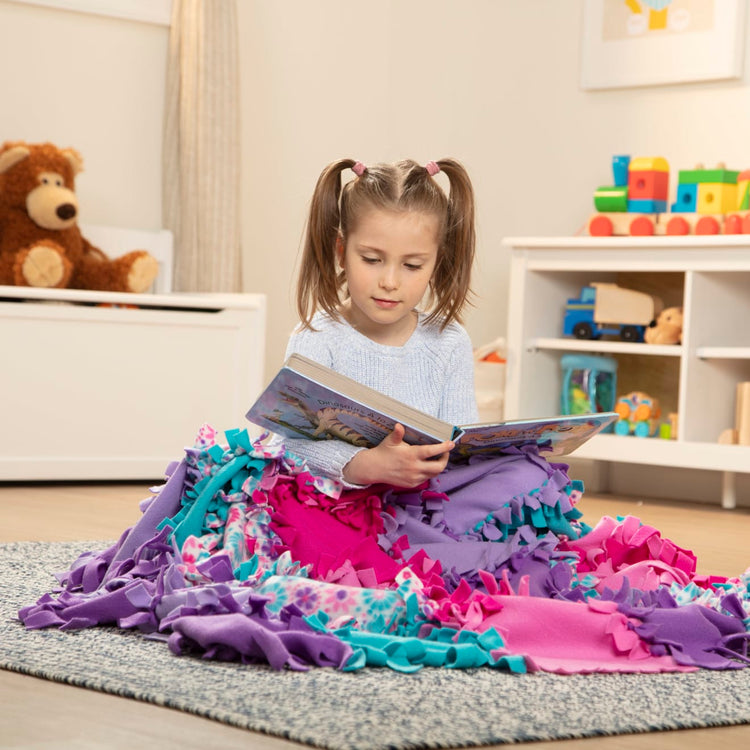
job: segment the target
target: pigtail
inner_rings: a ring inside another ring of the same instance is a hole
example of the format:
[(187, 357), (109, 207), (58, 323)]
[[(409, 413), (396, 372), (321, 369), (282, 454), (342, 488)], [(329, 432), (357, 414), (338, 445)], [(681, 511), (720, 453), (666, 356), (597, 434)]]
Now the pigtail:
[(333, 317), (338, 317), (339, 291), (342, 282), (341, 275), (337, 270), (336, 244), (340, 223), (340, 211), (339, 204), (342, 188), (341, 174), (344, 169), (351, 168), (357, 163), (351, 159), (341, 159), (327, 166), (318, 178), (312, 198), (306, 229), (301, 265), (297, 286), (297, 309), (303, 326), (309, 328), (313, 316), (318, 309), (323, 310)]
[(432, 282), (432, 291), (437, 304), (429, 316), (430, 320), (441, 319), (443, 327), (453, 320), (460, 322), (462, 310), (469, 300), (471, 293), (471, 275), (475, 254), (475, 205), (473, 188), (468, 173), (460, 163), (452, 159), (445, 159), (427, 164), (433, 168), (424, 167), (429, 180), (436, 173), (435, 166), (446, 175), (450, 183), (446, 223), (443, 243)]

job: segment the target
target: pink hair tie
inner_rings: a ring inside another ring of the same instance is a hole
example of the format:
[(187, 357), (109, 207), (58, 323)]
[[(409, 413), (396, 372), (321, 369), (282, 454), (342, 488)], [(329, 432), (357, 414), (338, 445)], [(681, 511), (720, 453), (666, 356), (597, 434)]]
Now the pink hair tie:
[(440, 170), (440, 166), (434, 161), (430, 161), (424, 166), (430, 176), (435, 176)]
[(352, 166), (352, 170), (359, 178), (363, 175), (366, 170), (366, 166), (362, 162), (358, 161)]

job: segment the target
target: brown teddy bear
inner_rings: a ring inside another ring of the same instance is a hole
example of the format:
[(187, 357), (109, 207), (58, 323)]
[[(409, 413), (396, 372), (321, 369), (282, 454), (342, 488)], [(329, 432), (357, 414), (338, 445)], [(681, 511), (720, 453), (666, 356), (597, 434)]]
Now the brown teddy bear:
[(77, 224), (78, 204), (74, 190), (74, 178), (82, 169), (82, 158), (73, 148), (60, 149), (50, 143), (32, 144), (21, 142), (6, 142), (0, 149), (0, 284), (38, 287), (73, 288), (109, 291), (145, 292), (150, 286), (158, 273), (158, 264), (154, 257), (144, 250), (137, 250), (112, 260), (83, 237)]
[(683, 316), (683, 311), (681, 307), (671, 307), (663, 309), (653, 325), (645, 329), (644, 336), (645, 342), (651, 344), (677, 344), (682, 342)]

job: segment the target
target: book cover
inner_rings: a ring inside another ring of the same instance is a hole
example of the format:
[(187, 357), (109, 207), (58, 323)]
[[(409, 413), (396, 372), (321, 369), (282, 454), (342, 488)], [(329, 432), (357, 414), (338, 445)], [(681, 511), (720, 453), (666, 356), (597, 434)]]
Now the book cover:
[(299, 354), (293, 354), (247, 413), (245, 418), (261, 427), (287, 437), (320, 440), (340, 439), (357, 446), (373, 447), (381, 442), (393, 429), (397, 422), (405, 427), (405, 441), (411, 444), (429, 444), (451, 439), (457, 441), (451, 457), (457, 461), (474, 455), (498, 453), (510, 446), (536, 443), (547, 456), (565, 456), (618, 418), (615, 412), (535, 419), (513, 420), (496, 423), (458, 426), (452, 425), (376, 391)]
[(430, 444), (454, 438), (459, 434), (455, 427), (363, 385), (299, 354), (290, 357), (246, 415), (248, 420), (264, 428), (288, 437), (320, 440), (340, 439), (357, 446), (373, 447), (381, 442), (393, 429), (397, 421), (405, 427), (405, 441), (411, 444)]

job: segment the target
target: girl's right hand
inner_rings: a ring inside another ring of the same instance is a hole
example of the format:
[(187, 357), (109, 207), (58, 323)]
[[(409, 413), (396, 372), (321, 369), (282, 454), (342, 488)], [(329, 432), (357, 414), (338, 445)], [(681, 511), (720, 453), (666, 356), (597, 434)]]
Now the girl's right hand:
[(451, 441), (429, 445), (409, 445), (402, 440), (405, 432), (403, 425), (396, 424), (393, 431), (377, 447), (360, 451), (348, 462), (343, 471), (344, 480), (353, 484), (364, 485), (383, 483), (406, 488), (414, 487), (441, 473), (446, 467), (450, 452), (455, 444)]

